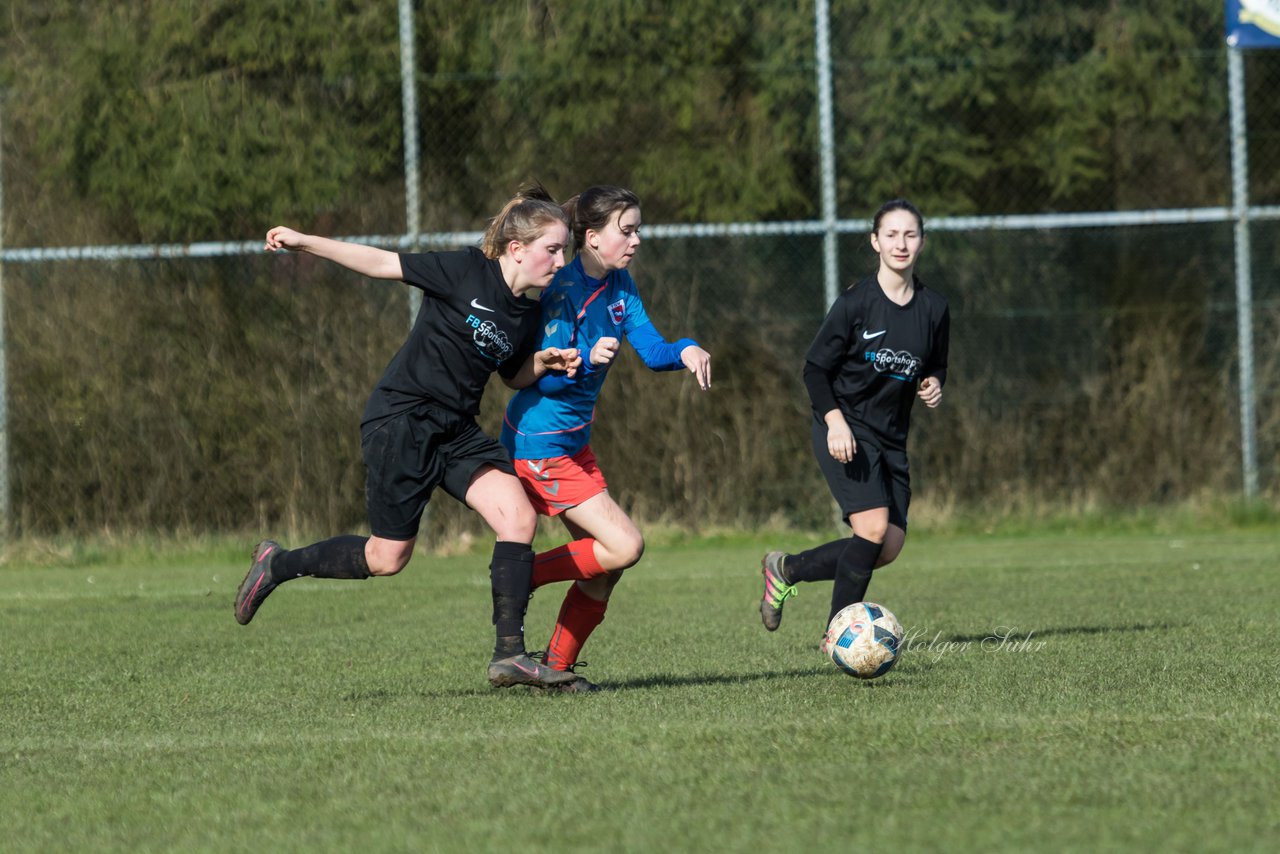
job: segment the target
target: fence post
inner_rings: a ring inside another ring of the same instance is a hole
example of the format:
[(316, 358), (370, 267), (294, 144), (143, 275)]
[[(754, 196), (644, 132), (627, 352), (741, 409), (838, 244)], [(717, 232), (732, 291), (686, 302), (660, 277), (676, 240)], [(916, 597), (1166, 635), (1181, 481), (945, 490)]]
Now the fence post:
[(4, 91), (0, 89), (0, 545), (8, 543), (11, 531), (10, 521), (11, 517), (7, 398), (7, 364), (5, 326), (3, 269), (4, 230), (3, 177), (3, 152), (4, 140), (3, 127)]
[(830, 13), (828, 0), (815, 0), (815, 46), (819, 117), (819, 135), (821, 179), (821, 216), (824, 228), (823, 256), (824, 262), (824, 313), (836, 299), (839, 279), (837, 213), (833, 120), (832, 85), (829, 26)]
[(1258, 493), (1258, 472), (1256, 434), (1253, 326), (1247, 147), (1247, 127), (1242, 49), (1227, 46), (1231, 137), (1235, 271), (1236, 287), (1243, 483), (1245, 497), (1252, 500)]
[[(412, 0), (398, 0), (402, 89), (403, 138), (405, 165), (406, 232), (410, 249), (416, 248), (421, 230), (420, 219), (420, 171), (416, 87), (415, 32), (413, 19)], [(421, 307), (422, 295), (418, 288), (407, 288), (409, 295), (409, 325), (411, 329)]]

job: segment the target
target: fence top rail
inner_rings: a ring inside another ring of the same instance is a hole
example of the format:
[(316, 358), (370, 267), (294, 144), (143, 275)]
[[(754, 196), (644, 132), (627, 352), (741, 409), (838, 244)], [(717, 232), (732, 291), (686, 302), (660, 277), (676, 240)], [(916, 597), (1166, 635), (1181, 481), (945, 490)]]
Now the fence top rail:
[[(1038, 230), (1232, 222), (1236, 215), (1231, 207), (1198, 208), (1046, 214), (937, 217), (928, 221), (930, 231)], [(256, 254), (263, 251), (262, 240), (175, 244), (97, 245), (0, 249), (0, 263), (34, 263), (70, 261), (166, 260), (170, 259), (226, 257)], [(822, 235), (833, 229), (839, 233), (863, 233), (870, 229), (870, 220), (840, 219), (831, 224), (821, 221), (798, 221), (648, 225), (645, 236), (660, 239), (667, 238), (802, 235)], [(340, 237), (340, 239), (402, 251), (417, 249), (478, 245), (483, 235), (480, 231), (422, 233), (418, 235), (373, 235)], [(1280, 219), (1280, 206), (1249, 206), (1247, 219), (1266, 220)]]

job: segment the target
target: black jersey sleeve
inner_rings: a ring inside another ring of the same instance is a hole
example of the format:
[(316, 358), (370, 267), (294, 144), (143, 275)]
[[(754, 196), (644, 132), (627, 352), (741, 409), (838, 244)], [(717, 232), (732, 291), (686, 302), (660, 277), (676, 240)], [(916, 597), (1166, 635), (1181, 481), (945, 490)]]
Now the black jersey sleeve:
[(847, 356), (848, 340), (852, 324), (849, 314), (849, 298), (842, 296), (832, 305), (806, 353), (803, 379), (815, 413), (821, 416), (838, 407), (834, 386), (834, 381)]
[(846, 357), (851, 326), (848, 298), (843, 295), (832, 305), (806, 353), (803, 377), (814, 411), (821, 417), (838, 406), (834, 390), (834, 380)]
[(431, 296), (439, 298), (446, 297), (463, 271), (458, 270), (459, 262), (465, 264), (470, 260), (465, 251), (414, 253), (400, 253), (400, 259), (404, 282), (421, 289)]
[(848, 341), (852, 326), (849, 310), (849, 298), (842, 294), (832, 306), (805, 355), (806, 361), (828, 371), (837, 370), (843, 363), (848, 353)]
[(838, 407), (833, 387), (832, 376), (828, 370), (810, 361), (806, 360), (803, 373), (803, 380), (809, 396), (814, 412), (822, 416)]

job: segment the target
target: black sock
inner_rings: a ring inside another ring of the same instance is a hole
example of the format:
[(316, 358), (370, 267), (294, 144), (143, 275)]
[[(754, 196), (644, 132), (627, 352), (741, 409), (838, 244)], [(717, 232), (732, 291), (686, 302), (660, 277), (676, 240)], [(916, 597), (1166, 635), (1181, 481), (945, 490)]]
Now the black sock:
[(854, 603), (863, 601), (876, 563), (879, 557), (882, 547), (881, 543), (872, 542), (855, 535), (848, 542), (837, 563), (835, 581), (833, 586), (831, 606), (828, 622), (843, 608)]
[(364, 579), (371, 576), (365, 554), (365, 548), (368, 538), (354, 535), (342, 535), (295, 550), (280, 551), (271, 559), (270, 572), (272, 580), (277, 583), (304, 576), (340, 579)]
[(850, 542), (849, 538), (842, 538), (799, 553), (787, 555), (783, 562), (783, 580), (790, 585), (800, 582), (825, 581), (833, 580), (836, 576), (837, 562), (841, 554)]
[(525, 653), (523, 623), (530, 596), (534, 553), (529, 544), (504, 541), (497, 541), (494, 547), (490, 569), (493, 604), (493, 622), (496, 633), (494, 659), (504, 658)]

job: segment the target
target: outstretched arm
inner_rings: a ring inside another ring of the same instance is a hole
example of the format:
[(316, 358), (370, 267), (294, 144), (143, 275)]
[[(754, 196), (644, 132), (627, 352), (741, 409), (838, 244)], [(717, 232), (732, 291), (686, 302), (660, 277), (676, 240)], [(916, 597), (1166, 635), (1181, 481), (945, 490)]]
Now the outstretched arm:
[(374, 247), (305, 234), (283, 226), (278, 226), (268, 231), (264, 248), (268, 251), (285, 250), (304, 252), (331, 261), (370, 278), (403, 280), (403, 272), (398, 253)]
[(683, 367), (692, 373), (703, 391), (709, 390), (711, 380), (710, 354), (699, 346), (693, 339), (681, 338), (674, 342), (667, 342), (647, 318), (627, 332), (627, 338), (648, 367), (655, 371), (678, 370)]

